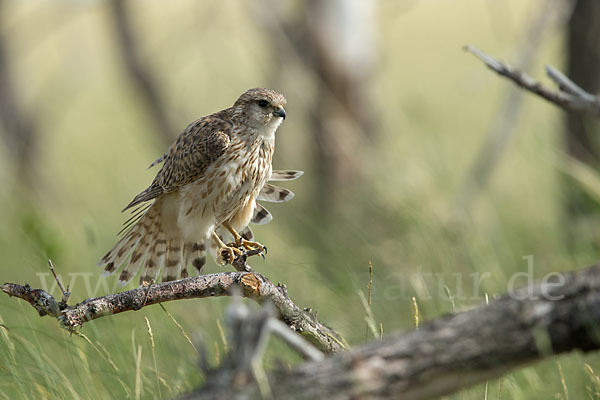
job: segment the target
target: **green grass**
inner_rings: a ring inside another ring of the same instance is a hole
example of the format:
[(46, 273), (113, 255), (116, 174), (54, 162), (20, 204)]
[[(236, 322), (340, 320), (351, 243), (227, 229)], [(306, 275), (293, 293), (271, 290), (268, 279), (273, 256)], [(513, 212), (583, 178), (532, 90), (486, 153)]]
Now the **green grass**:
[[(509, 61), (539, 1), (506, 1), (506, 12), (498, 13), (485, 2), (443, 1), (398, 2), (382, 1), (377, 15), (378, 59), (369, 88), (379, 119), (380, 134), (368, 147), (357, 141), (364, 174), (339, 196), (345, 200), (324, 216), (314, 192), (315, 172), (312, 168), (310, 122), (302, 113), (310, 104), (315, 86), (314, 74), (292, 68), (282, 71), (277, 87), (287, 95), (289, 117), (279, 132), (275, 167), (305, 169), (305, 177), (288, 185), (298, 195), (291, 203), (269, 206), (276, 220), (255, 230), (258, 239), (270, 247), (267, 261), (255, 260), (251, 265), (275, 282), (282, 281), (297, 304), (318, 311), (320, 320), (338, 329), (353, 347), (372, 339), (382, 326), (384, 333), (414, 328), (413, 297), (418, 305), (419, 322), (485, 302), (485, 297), (505, 292), (511, 275), (528, 268), (523, 256), (534, 256), (534, 278), (542, 278), (547, 272), (574, 269), (600, 259), (593, 233), (599, 230), (596, 220), (578, 227), (574, 234), (575, 248), (568, 247), (561, 206), (566, 198), (561, 143), (561, 119), (556, 109), (529, 95), (525, 100), (515, 136), (500, 165), (468, 216), (457, 219), (453, 207), (464, 177), (509, 86), (460, 49), (469, 43)], [(114, 276), (103, 287), (95, 263), (113, 243), (124, 217), (118, 210), (149, 183), (156, 171), (144, 169), (163, 151), (135, 91), (123, 76), (106, 10), (101, 2), (25, 3), (9, 2), (3, 15), (19, 92), (27, 105), (35, 104), (42, 132), (36, 158), (39, 179), (32, 189), (15, 182), (5, 148), (0, 150), (0, 255), (1, 281), (42, 285), (42, 279), (51, 284), (46, 262), (50, 257), (73, 291), (73, 302), (113, 290)], [(0, 295), (0, 398), (36, 398), (57, 399), (170, 398), (203, 383), (197, 352), (167, 314), (156, 306), (87, 323), (80, 336), (66, 334), (51, 318), (40, 318), (28, 304)], [(238, 3), (181, 1), (171, 8), (159, 2), (134, 1), (135, 24), (142, 47), (166, 97), (168, 112), (184, 127), (190, 120), (229, 105), (239, 93), (251, 86), (273, 86), (271, 63), (280, 55), (269, 52), (268, 39)], [(487, 384), (488, 399), (566, 398), (565, 386), (570, 399), (598, 398), (600, 357), (575, 353), (524, 368)], [(215, 365), (226, 353), (217, 322), (223, 325), (228, 298), (171, 302), (165, 306), (196, 346), (206, 346), (209, 362)], [(532, 74), (541, 77), (543, 63), (560, 66), (562, 37), (559, 31), (549, 33)], [(276, 339), (270, 343), (266, 358), (267, 367), (279, 361), (293, 366), (301, 360)], [(570, 169), (576, 183), (597, 189), (593, 174)], [(366, 311), (358, 291), (368, 294), (369, 262), (373, 265), (370, 312)], [(483, 399), (484, 384), (450, 398)], [(483, 278), (475, 291), (473, 276)], [(221, 270), (211, 263), (206, 272)], [(366, 315), (374, 329), (367, 328)]]

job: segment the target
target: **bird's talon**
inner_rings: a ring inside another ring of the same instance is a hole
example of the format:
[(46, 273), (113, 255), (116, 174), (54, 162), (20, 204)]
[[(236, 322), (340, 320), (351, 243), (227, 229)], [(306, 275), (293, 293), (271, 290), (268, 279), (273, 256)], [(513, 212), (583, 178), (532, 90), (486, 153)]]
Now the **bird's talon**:
[(235, 247), (228, 245), (218, 250), (218, 261), (221, 266), (224, 266), (231, 263), (238, 257), (244, 254), (242, 251)]
[(228, 253), (228, 248), (221, 248), (218, 253), (217, 262), (222, 266), (224, 266), (228, 264), (231, 260), (231, 256), (229, 252)]
[[(223, 246), (233, 250), (228, 250), (228, 257), (221, 257), (220, 260), (222, 259), (221, 264), (224, 265), (227, 263), (235, 263), (238, 256), (243, 255), (247, 258), (256, 255), (260, 255), (264, 259), (267, 252), (267, 247), (257, 242), (247, 240), (240, 236), (230, 225), (228, 228), (233, 236), (235, 240)], [(230, 251), (236, 252), (236, 255), (232, 255)]]
[(242, 242), (241, 244), (245, 249), (250, 250), (258, 250), (262, 252), (264, 250), (265, 246), (257, 242), (242, 240)]

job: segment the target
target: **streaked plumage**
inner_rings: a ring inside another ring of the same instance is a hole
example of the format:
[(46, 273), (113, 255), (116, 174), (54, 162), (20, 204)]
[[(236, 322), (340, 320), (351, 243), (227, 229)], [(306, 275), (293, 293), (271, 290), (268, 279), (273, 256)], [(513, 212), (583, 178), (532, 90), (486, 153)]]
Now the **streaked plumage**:
[(215, 252), (215, 241), (222, 241), (231, 235), (239, 233), (246, 241), (252, 242), (253, 236), (248, 223), (264, 224), (272, 220), (272, 215), (255, 200), (278, 202), (290, 200), (294, 196), (291, 191), (266, 183), (270, 180), (292, 180), (302, 175), (300, 171), (273, 171), (271, 166), (276, 130), (285, 117), (285, 97), (267, 89), (251, 89), (240, 96), (232, 107), (199, 119), (188, 126), (166, 153), (149, 166), (163, 164), (151, 185), (132, 200), (123, 210), (135, 208), (132, 217), (126, 222), (123, 236), (99, 263), (109, 275), (124, 265), (119, 280), (120, 285), (128, 283), (142, 266), (140, 282), (156, 280), (161, 269), (163, 281), (187, 276), (189, 262), (199, 272), (205, 263), (207, 250)]

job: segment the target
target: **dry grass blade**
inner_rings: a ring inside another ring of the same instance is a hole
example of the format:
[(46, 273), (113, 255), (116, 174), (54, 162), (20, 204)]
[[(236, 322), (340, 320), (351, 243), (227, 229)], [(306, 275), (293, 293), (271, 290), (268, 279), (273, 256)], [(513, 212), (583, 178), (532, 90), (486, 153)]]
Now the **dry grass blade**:
[(149, 319), (146, 317), (144, 317), (146, 322), (147, 327), (147, 331), (151, 342), (151, 346), (153, 362), (157, 387), (159, 394), (159, 398), (163, 399), (162, 398), (162, 395), (160, 385), (157, 364), (155, 352), (155, 345), (154, 338), (152, 330)]
[(362, 303), (367, 315), (364, 318), (367, 324), (367, 325), (374, 337), (377, 337), (378, 335), (374, 318), (372, 311), (372, 310), (365, 295), (362, 290), (359, 290), (358, 293)]
[(412, 308), (413, 318), (415, 329), (418, 329), (419, 325), (419, 311), (417, 302), (415, 297), (412, 297)]
[(95, 349), (98, 354), (113, 368), (115, 372), (119, 372), (119, 370), (117, 366), (112, 359), (109, 352), (104, 348), (100, 348), (89, 339), (86, 335), (81, 332), (80, 332), (75, 331), (74, 334), (82, 338)]
[(137, 350), (136, 360), (135, 387), (135, 399), (138, 400), (141, 398), (142, 389), (141, 366), (142, 353), (142, 349), (141, 345), (138, 345)]
[[(368, 289), (368, 303), (369, 307), (371, 306), (372, 298), (372, 293), (373, 273), (373, 268), (372, 263), (373, 262), (369, 261), (369, 279), (367, 287)], [(365, 340), (367, 341), (368, 339), (369, 325), (367, 321), (367, 324), (365, 334)]]
[(222, 342), (224, 346), (224, 350), (227, 351), (228, 346), (226, 336), (224, 332), (223, 328), (220, 322), (220, 319), (217, 319), (216, 321), (220, 336)]
[(200, 354), (188, 335), (185, 331), (184, 329), (176, 320), (166, 309), (163, 305), (159, 303), (160, 306), (163, 310), (169, 317), (172, 321), (179, 329), (188, 342), (194, 349), (196, 353)]
[(566, 400), (570, 399), (569, 398), (568, 391), (566, 383), (561, 365), (559, 361), (557, 360), (556, 362), (560, 379), (561, 385), (563, 390), (564, 398)]

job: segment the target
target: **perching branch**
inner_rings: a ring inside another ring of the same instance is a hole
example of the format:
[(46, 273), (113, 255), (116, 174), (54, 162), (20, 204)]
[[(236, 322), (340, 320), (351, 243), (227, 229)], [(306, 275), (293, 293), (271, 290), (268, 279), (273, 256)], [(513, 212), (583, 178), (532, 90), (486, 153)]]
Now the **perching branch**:
[(225, 366), (207, 379), (205, 385), (197, 391), (187, 395), (184, 399), (261, 398), (260, 386), (267, 387), (273, 399), (346, 399), (350, 398), (391, 399), (400, 398), (406, 400), (437, 398), (461, 390), (479, 382), (499, 377), (511, 370), (558, 354), (575, 350), (590, 351), (600, 349), (600, 264), (580, 271), (557, 274), (560, 278), (551, 282), (547, 280), (518, 290), (471, 310), (439, 318), (420, 326), (417, 330), (393, 334), (384, 339), (317, 361), (304, 363), (288, 372), (280, 372), (265, 376), (262, 383), (258, 384), (251, 380), (234, 385), (220, 385), (219, 373), (228, 374)]
[(38, 312), (40, 316), (49, 315), (57, 318), (62, 327), (71, 331), (89, 321), (105, 316), (140, 309), (146, 306), (173, 300), (231, 295), (237, 289), (241, 290), (243, 296), (250, 298), (260, 303), (271, 301), (280, 314), (280, 318), (292, 329), (314, 344), (318, 348), (327, 353), (337, 352), (344, 348), (339, 333), (319, 322), (314, 314), (295, 305), (288, 296), (284, 285), (275, 285), (262, 275), (250, 272), (224, 272), (204, 275), (173, 281), (143, 286), (128, 291), (85, 300), (75, 305), (70, 306), (60, 302), (46, 291), (12, 283), (5, 283), (1, 290), (11, 296), (18, 297), (30, 303)]
[[(259, 398), (266, 388), (273, 398), (313, 399), (380, 398), (427, 399), (449, 394), (480, 382), (500, 376), (511, 370), (558, 354), (575, 350), (590, 351), (600, 349), (600, 264), (579, 271), (556, 274), (556, 279), (521, 288), (477, 308), (437, 319), (419, 326), (418, 330), (393, 334), (382, 340), (317, 361), (307, 362), (291, 370), (261, 376), (260, 384), (252, 379), (236, 380), (234, 385), (220, 385), (221, 379), (207, 379), (204, 387), (188, 395), (186, 399), (234, 398), (242, 394), (247, 398)], [(291, 302), (282, 286), (276, 286), (259, 274), (248, 272), (230, 272), (213, 274), (142, 287), (118, 294), (87, 300), (75, 306), (62, 305), (45, 291), (8, 283), (2, 286), (2, 291), (28, 301), (43, 315), (47, 314), (57, 317), (66, 328), (72, 329), (90, 320), (114, 313), (139, 309), (149, 304), (176, 299), (229, 295), (238, 287), (244, 296), (262, 302), (269, 299), (279, 311), (283, 320), (291, 327), (325, 351), (334, 352), (342, 348), (334, 331), (318, 322), (312, 314), (302, 311)], [(248, 360), (252, 361), (262, 353), (250, 353)], [(221, 372), (230, 376), (232, 371)]]
[(546, 71), (549, 77), (559, 85), (559, 90), (553, 90), (545, 86), (525, 73), (502, 62), (473, 46), (469, 45), (463, 48), (474, 55), (482, 61), (491, 69), (500, 75), (506, 77), (520, 87), (543, 98), (552, 103), (560, 107), (569, 111), (588, 113), (593, 115), (600, 116), (600, 98), (585, 91), (561, 73), (552, 67), (547, 66)]

